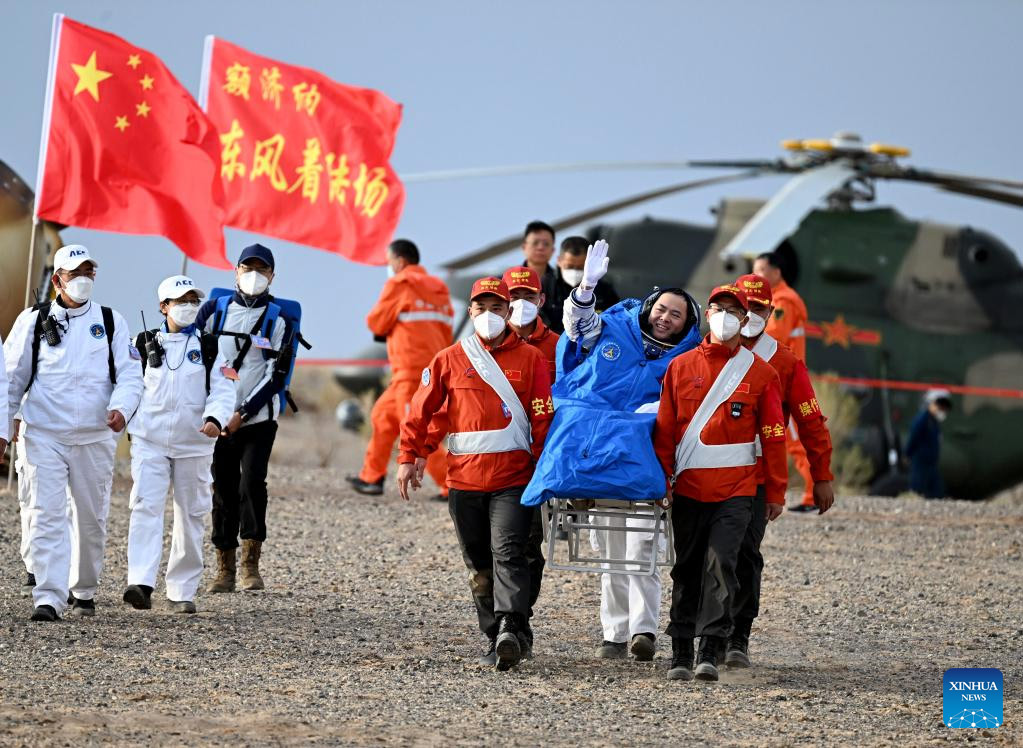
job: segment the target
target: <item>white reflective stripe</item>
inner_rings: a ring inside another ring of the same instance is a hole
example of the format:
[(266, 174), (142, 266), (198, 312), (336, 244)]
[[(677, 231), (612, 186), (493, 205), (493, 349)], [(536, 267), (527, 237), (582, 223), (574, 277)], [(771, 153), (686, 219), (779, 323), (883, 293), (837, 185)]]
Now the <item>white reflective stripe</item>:
[(766, 333), (762, 333), (756, 344), (752, 347), (752, 352), (756, 354), (766, 361), (770, 361), (778, 350), (778, 344), (776, 339)]
[(693, 417), (676, 449), (674, 479), (686, 469), (736, 467), (756, 464), (755, 442), (718, 445), (706, 445), (701, 438), (702, 432), (718, 407), (731, 396), (754, 363), (754, 354), (749, 350), (741, 346), (737, 353), (724, 367), (707, 393)]
[(398, 322), (441, 322), (451, 326), (453, 321), (452, 315), (441, 312), (427, 311), (419, 311), (415, 312), (403, 312), (398, 315)]
[(472, 335), (459, 342), (479, 377), (491, 387), (511, 413), (512, 420), (502, 429), (473, 432), (448, 433), (447, 450), (453, 454), (483, 454), (507, 452), (521, 450), (531, 453), (531, 435), (528, 417), (519, 399), (500, 366), (493, 357), (483, 346), (476, 335)]
[(805, 328), (799, 327), (794, 329), (789, 333), (789, 337), (801, 337), (805, 335)]
[(757, 458), (761, 457), (763, 453), (762, 450), (762, 446), (759, 434), (756, 437), (754, 442), (755, 446), (755, 453)]

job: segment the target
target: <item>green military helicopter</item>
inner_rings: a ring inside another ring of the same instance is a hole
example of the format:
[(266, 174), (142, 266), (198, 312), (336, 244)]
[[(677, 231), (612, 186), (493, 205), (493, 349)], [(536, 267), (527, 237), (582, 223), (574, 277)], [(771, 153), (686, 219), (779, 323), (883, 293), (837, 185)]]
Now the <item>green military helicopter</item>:
[[(809, 306), (808, 363), (813, 372), (831, 373), (861, 401), (861, 424), (851, 437), (871, 459), (875, 469), (871, 490), (891, 494), (906, 485), (900, 466), (901, 444), (924, 391), (932, 385), (952, 389), (955, 407), (945, 424), (941, 469), (950, 496), (980, 499), (1023, 481), (1023, 441), (1011, 435), (1019, 431), (1015, 418), (1023, 418), (1023, 317), (1023, 268), (1013, 251), (993, 235), (973, 228), (912, 220), (890, 207), (859, 207), (873, 202), (877, 180), (900, 180), (932, 185), (945, 191), (1023, 207), (1023, 182), (975, 177), (910, 167), (900, 162), (907, 149), (879, 144), (866, 145), (855, 133), (839, 133), (827, 140), (785, 141), (789, 154), (777, 160), (705, 161), (647, 164), (643, 166), (729, 169), (735, 173), (676, 184), (595, 207), (552, 222), (558, 234), (586, 223), (585, 236), (609, 241), (614, 284), (620, 295), (641, 297), (664, 278), (665, 258), (675, 258), (672, 279), (703, 299), (712, 287), (749, 270), (752, 258), (763, 252), (778, 251), (786, 278)], [(716, 209), (715, 227), (651, 218), (623, 223), (593, 223), (602, 216), (658, 197), (709, 186), (781, 173), (793, 176), (769, 201), (724, 199)], [(473, 278), (503, 268), (493, 262), (521, 244), (518, 232), (445, 264), (455, 298), (465, 298)], [(338, 371), (339, 381), (351, 389), (379, 385), (382, 368), (355, 364)], [(602, 164), (447, 172), (428, 176), (447, 177), (630, 165)], [(365, 359), (383, 359), (383, 346), (362, 352)]]

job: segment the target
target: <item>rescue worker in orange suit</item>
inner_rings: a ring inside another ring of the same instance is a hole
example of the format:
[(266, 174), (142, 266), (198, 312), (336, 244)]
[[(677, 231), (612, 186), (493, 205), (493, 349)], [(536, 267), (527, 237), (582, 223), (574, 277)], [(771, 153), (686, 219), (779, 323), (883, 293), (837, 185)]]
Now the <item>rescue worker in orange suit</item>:
[[(511, 299), (509, 321), (509, 328), (525, 342), (540, 351), (547, 363), (550, 380), (553, 384), (556, 371), (556, 348), (560, 336), (545, 325), (538, 313), (544, 303), (545, 297), (539, 275), (532, 268), (517, 266), (505, 270), (502, 279), (508, 288)], [(530, 572), (530, 588), (529, 611), (523, 633), (523, 658), (530, 658), (533, 642), (533, 632), (529, 622), (533, 616), (533, 608), (540, 594), (545, 563), (543, 552), (543, 529), (540, 511), (535, 511), (526, 553)], [(447, 433), (448, 429), (446, 408), (441, 410), (431, 420), (426, 448), (432, 454)]]
[[(798, 428), (799, 438), (809, 457), (813, 482), (812, 496), (821, 515), (835, 503), (830, 466), (832, 446), (825, 418), (821, 412), (805, 365), (787, 348), (779, 344), (765, 329), (766, 323), (773, 315), (772, 285), (764, 278), (752, 274), (739, 277), (734, 284), (747, 295), (749, 311), (748, 322), (740, 331), (743, 345), (769, 363), (779, 375), (782, 411), (785, 423), (791, 416)], [(739, 587), (733, 606), (733, 629), (726, 648), (725, 664), (730, 667), (750, 668), (749, 641), (753, 620), (758, 616), (763, 562), (760, 547), (768, 522), (763, 482), (758, 487), (751, 520), (742, 544), (736, 573)]]
[[(784, 280), (779, 259), (775, 253), (765, 253), (758, 256), (754, 262), (752, 273), (766, 279), (773, 290), (773, 311), (766, 328), (767, 333), (780, 344), (790, 349), (799, 361), (806, 362), (806, 327), (808, 320), (807, 307), (797, 292)], [(804, 483), (804, 491), (800, 503), (789, 507), (790, 511), (809, 512), (817, 508), (814, 502), (813, 491), (814, 482), (808, 456), (798, 434), (798, 428), (791, 420), (787, 422), (786, 441), (786, 450)]]
[(469, 576), (480, 628), (491, 644), (479, 662), (505, 670), (517, 664), (522, 657), (530, 602), (530, 573), (526, 550), (536, 509), (520, 505), (520, 498), (542, 449), (553, 413), (547, 364), (541, 353), (509, 328), (510, 294), (504, 281), (490, 276), (476, 281), (471, 291), (469, 313), (476, 333), (439, 352), (421, 374), (421, 382), (401, 431), (398, 484), (402, 499), (409, 500), (409, 488), (418, 489), (423, 478), (431, 418), (444, 407), (447, 415), (449, 509)]
[[(420, 257), (416, 244), (408, 240), (397, 239), (388, 247), (387, 256), (390, 277), (385, 284), (376, 304), (367, 317), (367, 325), (377, 339), (386, 339), (387, 352), (392, 374), (390, 384), (377, 400), (371, 412), (372, 433), (360, 474), (345, 478), (359, 494), (380, 495), (395, 441), (399, 438), (401, 424), (418, 385), (421, 373), (437, 353), (452, 343), (452, 310), (448, 288), (442, 280), (428, 274), (419, 263)], [(447, 494), (443, 452), (437, 452), (427, 460), (426, 469), (439, 488), (441, 497)]]
[[(753, 512), (758, 483), (764, 482), (769, 519), (777, 518), (783, 509), (787, 477), (784, 444), (784, 423), (777, 375), (770, 365), (741, 345), (740, 329), (747, 322), (748, 308), (745, 294), (735, 286), (720, 286), (712, 291), (705, 314), (711, 331), (700, 346), (675, 358), (665, 374), (654, 432), (654, 448), (668, 479), (676, 560), (671, 572), (673, 584), (668, 632), (674, 649), (668, 680), (718, 680), (717, 664), (724, 660), (726, 640), (732, 629), (732, 612), (738, 584), (736, 574), (739, 552)], [(756, 441), (762, 444), (763, 468), (757, 462)], [(699, 653), (694, 671), (694, 639), (700, 637)]]

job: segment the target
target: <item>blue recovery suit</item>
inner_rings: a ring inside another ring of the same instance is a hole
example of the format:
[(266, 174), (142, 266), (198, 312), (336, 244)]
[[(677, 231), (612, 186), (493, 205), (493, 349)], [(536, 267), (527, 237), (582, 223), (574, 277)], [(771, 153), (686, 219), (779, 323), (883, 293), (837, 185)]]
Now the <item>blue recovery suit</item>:
[[(555, 497), (647, 500), (663, 498), (666, 485), (663, 470), (653, 450), (652, 435), (663, 377), (670, 362), (677, 356), (698, 346), (701, 341), (699, 324), (694, 324), (682, 341), (656, 358), (647, 358), (639, 320), (642, 300), (627, 298), (601, 314), (601, 331), (596, 341), (573, 341), (563, 334), (557, 346), (557, 375), (552, 391), (556, 412), (535, 472), (521, 499), (521, 504), (537, 506)], [(688, 296), (690, 319), (699, 319), (699, 306)]]

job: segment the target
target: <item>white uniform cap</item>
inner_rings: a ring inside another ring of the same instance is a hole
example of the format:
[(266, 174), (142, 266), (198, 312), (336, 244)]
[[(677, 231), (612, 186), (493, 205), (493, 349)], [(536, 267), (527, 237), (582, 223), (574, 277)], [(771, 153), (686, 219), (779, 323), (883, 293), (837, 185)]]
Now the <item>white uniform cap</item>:
[(931, 403), (941, 400), (951, 401), (951, 393), (946, 389), (932, 389), (927, 391), (924, 402)]
[(166, 279), (159, 284), (158, 291), (158, 301), (173, 300), (177, 299), (188, 293), (193, 291), (197, 293), (200, 299), (205, 298), (205, 293), (195, 285), (192, 279), (183, 275), (175, 275)]
[(91, 262), (94, 268), (98, 268), (98, 262), (92, 258), (87, 248), (82, 245), (66, 245), (57, 250), (54, 257), (54, 270), (59, 270), (70, 271), (75, 269), (84, 262)]

